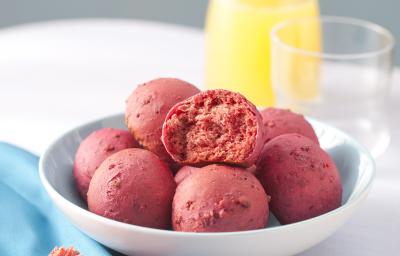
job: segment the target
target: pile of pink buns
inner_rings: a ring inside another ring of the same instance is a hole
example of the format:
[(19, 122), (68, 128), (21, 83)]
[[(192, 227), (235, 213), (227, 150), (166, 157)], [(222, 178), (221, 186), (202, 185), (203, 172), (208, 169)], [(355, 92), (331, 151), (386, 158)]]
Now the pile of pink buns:
[(225, 90), (210, 90), (201, 92), (194, 86), (182, 80), (170, 78), (160, 78), (138, 86), (126, 100), (125, 122), (128, 130), (105, 128), (95, 131), (83, 140), (76, 153), (73, 169), (77, 189), (87, 204), (90, 211), (99, 215), (122, 222), (153, 228), (190, 232), (222, 232), (252, 230), (266, 227), (270, 210), (282, 225), (305, 220), (329, 212), (341, 205), (342, 187), (339, 174), (334, 162), (319, 145), (318, 139), (312, 127), (303, 116), (284, 109), (268, 108), (260, 111), (241, 94)]

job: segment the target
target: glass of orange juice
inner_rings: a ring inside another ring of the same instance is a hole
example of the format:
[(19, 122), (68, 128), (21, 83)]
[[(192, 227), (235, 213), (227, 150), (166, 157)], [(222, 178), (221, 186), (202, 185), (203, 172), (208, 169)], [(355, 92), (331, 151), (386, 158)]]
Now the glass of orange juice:
[[(274, 98), (270, 78), (270, 31), (274, 25), (288, 19), (319, 16), (318, 0), (210, 0), (206, 23), (206, 85), (208, 89), (222, 88), (242, 93), (259, 108), (274, 105)], [(310, 41), (315, 41), (314, 46), (318, 48), (319, 32), (318, 28), (310, 27), (315, 32), (308, 35)]]

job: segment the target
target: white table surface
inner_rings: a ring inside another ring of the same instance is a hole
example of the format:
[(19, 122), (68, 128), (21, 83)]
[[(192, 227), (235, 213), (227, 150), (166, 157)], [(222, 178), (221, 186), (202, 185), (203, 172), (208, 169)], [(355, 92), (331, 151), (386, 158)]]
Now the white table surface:
[[(9, 28), (0, 31), (0, 140), (15, 144), (40, 155), (49, 143), (65, 131), (87, 121), (111, 114), (123, 111), (125, 99), (138, 83), (157, 77), (165, 76), (178, 77), (202, 87), (204, 74), (204, 36), (202, 31), (193, 29), (157, 23), (139, 21), (86, 19), (43, 23)], [(302, 256), (332, 255), (351, 256), (393, 256), (400, 255), (400, 168), (397, 167), (400, 154), (400, 72), (396, 71), (390, 102), (390, 110), (392, 134), (392, 142), (386, 153), (377, 159), (378, 174), (370, 195), (364, 205), (345, 226), (324, 242), (302, 254)]]

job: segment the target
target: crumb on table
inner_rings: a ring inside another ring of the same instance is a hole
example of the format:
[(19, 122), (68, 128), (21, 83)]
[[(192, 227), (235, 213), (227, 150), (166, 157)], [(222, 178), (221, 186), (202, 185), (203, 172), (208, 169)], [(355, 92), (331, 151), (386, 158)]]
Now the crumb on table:
[(77, 251), (72, 247), (67, 248), (61, 247), (56, 247), (50, 252), (49, 256), (78, 256), (81, 254)]

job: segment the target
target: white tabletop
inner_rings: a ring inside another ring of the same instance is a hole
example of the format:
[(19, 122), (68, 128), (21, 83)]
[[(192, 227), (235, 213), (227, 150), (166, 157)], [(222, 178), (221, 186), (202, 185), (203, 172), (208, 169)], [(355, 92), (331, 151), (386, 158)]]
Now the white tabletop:
[[(203, 33), (199, 30), (149, 22), (121, 20), (90, 20), (63, 21), (16, 27), (0, 31), (0, 141), (6, 141), (20, 146), (38, 154), (42, 153), (50, 142), (65, 131), (87, 121), (111, 114), (123, 111), (125, 99), (138, 83), (157, 77), (168, 76), (181, 78), (202, 87), (204, 74), (204, 60)], [(378, 175), (370, 195), (364, 205), (345, 226), (321, 244), (301, 254), (302, 256), (337, 255), (345, 256), (400, 255), (400, 171), (397, 167), (397, 162), (400, 151), (400, 96), (400, 72), (397, 71), (390, 101), (390, 108), (392, 135), (392, 142), (386, 153), (377, 159)]]
[(0, 138), (21, 146), (40, 154), (52, 140), (66, 130), (84, 122), (124, 110), (124, 101), (137, 84), (158, 77), (167, 76), (178, 77), (198, 85), (202, 85), (203, 71), (203, 40), (202, 31), (150, 22), (115, 20), (76, 20), (45, 23), (11, 28), (0, 32)]

